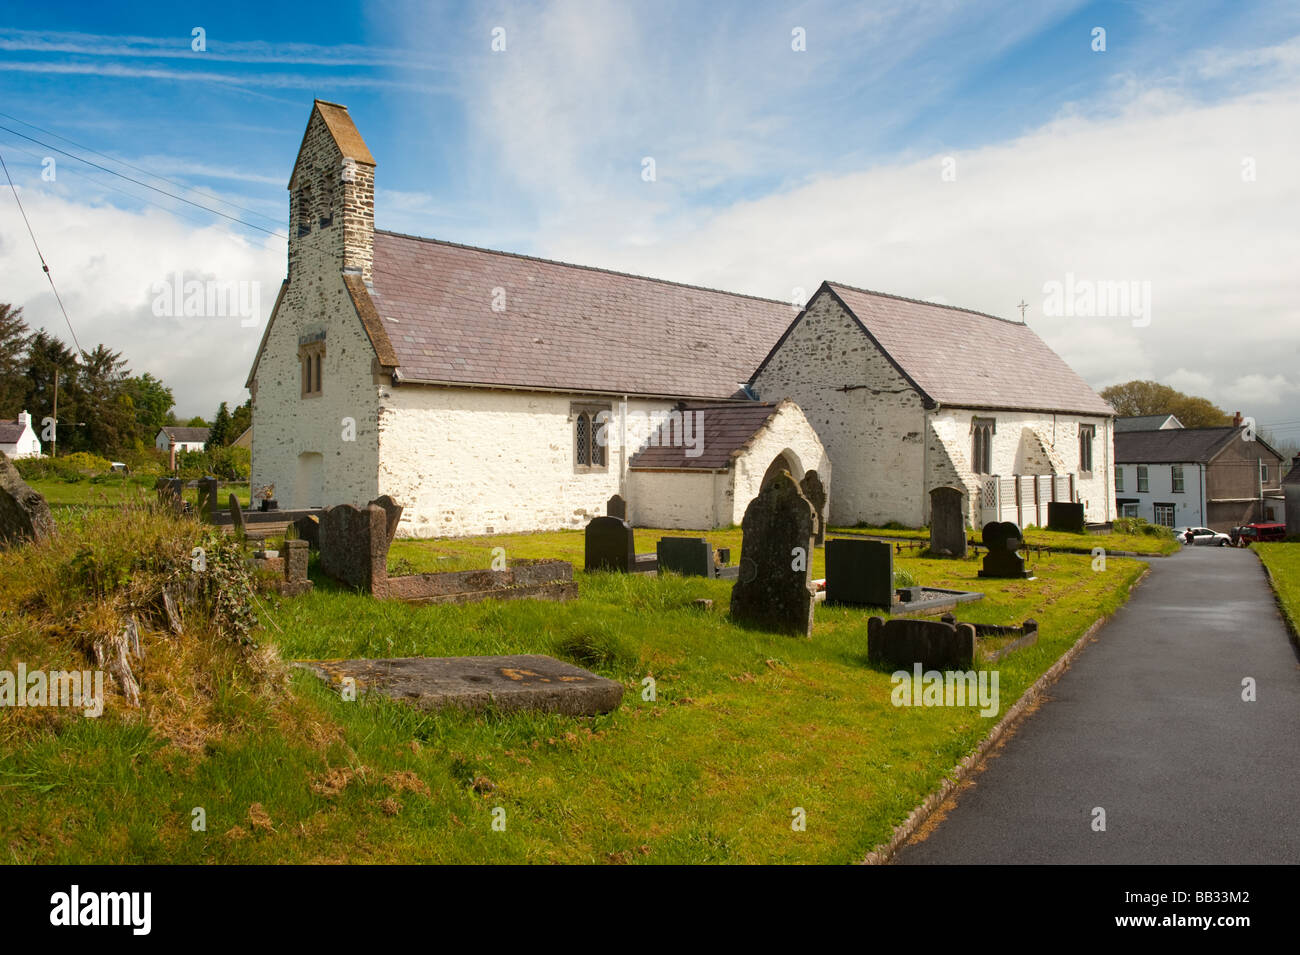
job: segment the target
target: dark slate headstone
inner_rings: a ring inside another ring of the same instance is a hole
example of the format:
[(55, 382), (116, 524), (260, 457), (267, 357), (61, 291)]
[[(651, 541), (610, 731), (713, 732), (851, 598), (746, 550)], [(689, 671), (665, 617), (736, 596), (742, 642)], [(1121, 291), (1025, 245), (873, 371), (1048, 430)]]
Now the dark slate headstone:
[(809, 470), (800, 483), (800, 490), (813, 507), (815, 516), (814, 544), (819, 547), (825, 543), (825, 531), (827, 492), (816, 470)]
[(931, 489), (930, 540), (929, 549), (932, 554), (964, 558), (967, 553), (967, 543), (965, 517), (965, 492), (958, 487), (942, 486)]
[(0, 452), (0, 543), (12, 545), (24, 542), (41, 542), (55, 535), (55, 526), (51, 511), (44, 497), (25, 483), (17, 470), (6, 455)]
[(242, 511), (236, 494), (231, 493), (228, 500), (230, 513), (233, 525), (237, 534), (243, 534), (245, 531), (245, 526)]
[(673, 572), (686, 576), (714, 577), (712, 549), (706, 538), (661, 538), (657, 544), (658, 571), (662, 573), (666, 571)]
[(826, 603), (878, 607), (888, 609), (892, 606), (894, 593), (893, 576), (893, 549), (888, 542), (847, 538), (827, 540), (825, 547)]
[(913, 618), (897, 618), (886, 621), (879, 617), (871, 617), (868, 622), (868, 660), (870, 664), (911, 669), (918, 662), (924, 670), (969, 670), (973, 664), (975, 643), (975, 627), (969, 623), (958, 624)]
[(982, 532), (982, 541), (987, 550), (979, 576), (987, 578), (1027, 578), (1031, 575), (1025, 568), (1024, 560), (1017, 552), (1023, 543), (1021, 529), (1013, 522), (995, 522), (986, 523)]
[(627, 502), (620, 494), (616, 494), (611, 497), (607, 503), (606, 512), (606, 516), (612, 517), (622, 520), (627, 520)]
[(380, 505), (371, 504), (362, 509), (347, 505), (338, 505), (325, 509), (320, 518), (319, 535), (320, 566), (322, 571), (337, 581), (381, 597), (387, 596), (387, 557), (389, 546), (387, 534), (387, 513)]
[(1048, 502), (1048, 528), (1051, 530), (1083, 533), (1086, 529), (1084, 514), (1084, 507), (1083, 503), (1061, 502)]
[(746, 626), (811, 637), (814, 601), (811, 575), (814, 517), (813, 508), (788, 473), (782, 472), (771, 479), (748, 505), (742, 523), (742, 545), (738, 578), (731, 595), (730, 611), (733, 621)]
[(632, 572), (636, 558), (634, 550), (634, 533), (632, 527), (619, 517), (595, 517), (587, 526), (585, 532), (585, 571), (590, 572), (597, 571)]
[(215, 477), (207, 476), (198, 481), (198, 502), (200, 517), (204, 522), (211, 522), (214, 512), (217, 508), (217, 499), (219, 484)]
[(319, 550), (319, 520), (315, 515), (307, 514), (298, 518), (294, 523), (300, 539), (306, 542), (310, 548)]
[(386, 533), (390, 546), (394, 538), (403, 512), (403, 506), (398, 504), (388, 495), (383, 495), (368, 504), (380, 506), (386, 513)]

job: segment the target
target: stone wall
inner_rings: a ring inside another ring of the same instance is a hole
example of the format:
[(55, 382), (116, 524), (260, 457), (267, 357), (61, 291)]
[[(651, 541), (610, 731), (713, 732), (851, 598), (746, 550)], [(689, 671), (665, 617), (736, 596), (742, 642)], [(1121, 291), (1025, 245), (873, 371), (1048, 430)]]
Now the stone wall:
[(823, 291), (812, 300), (802, 319), (754, 381), (754, 389), (763, 401), (794, 400), (812, 425), (835, 471), (828, 486), (831, 525), (850, 525), (864, 520), (875, 524), (896, 520), (913, 526), (922, 523), (925, 507), (922, 477), (924, 466), (924, 412), (921, 398), (829, 293)]
[[(253, 396), (252, 489), (272, 483), (281, 508), (299, 508), (346, 503), (358, 506), (377, 496), (378, 448), (378, 391), (387, 385), (388, 377), (375, 374), (375, 354), (342, 277), (345, 267), (366, 273), (373, 247), (373, 168), (361, 163), (351, 168), (352, 181), (342, 180), (343, 157), (318, 114), (313, 112), (292, 181), (288, 276), (249, 385)], [(321, 394), (303, 396), (299, 347), (301, 339), (325, 336)], [(297, 200), (299, 188), (311, 185), (310, 233), (299, 237), (298, 226), (304, 211)], [(355, 422), (355, 438), (347, 439), (345, 418)], [(321, 227), (320, 216), (329, 210), (330, 225)]]
[[(635, 492), (621, 486), (620, 474), (624, 457), (620, 425), (611, 424), (604, 471), (580, 472), (575, 466), (573, 402), (601, 403), (601, 399), (570, 394), (406, 385), (393, 388), (383, 401), (379, 419), (378, 493), (387, 493), (406, 507), (398, 533), (402, 537), (466, 535), (584, 527), (591, 517), (603, 515), (608, 498), (619, 492), (628, 498), (629, 518), (641, 523)], [(671, 411), (673, 402), (628, 399), (628, 456), (645, 443), (651, 433), (649, 413)], [(613, 414), (618, 414), (622, 398), (607, 399)]]

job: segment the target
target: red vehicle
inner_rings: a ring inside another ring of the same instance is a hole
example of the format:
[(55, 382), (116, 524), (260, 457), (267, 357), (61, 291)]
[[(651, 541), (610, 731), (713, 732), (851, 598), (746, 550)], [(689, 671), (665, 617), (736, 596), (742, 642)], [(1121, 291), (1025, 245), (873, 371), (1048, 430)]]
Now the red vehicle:
[(1286, 540), (1286, 525), (1278, 522), (1259, 522), (1232, 528), (1231, 536), (1235, 546), (1245, 546), (1253, 542), (1282, 541)]

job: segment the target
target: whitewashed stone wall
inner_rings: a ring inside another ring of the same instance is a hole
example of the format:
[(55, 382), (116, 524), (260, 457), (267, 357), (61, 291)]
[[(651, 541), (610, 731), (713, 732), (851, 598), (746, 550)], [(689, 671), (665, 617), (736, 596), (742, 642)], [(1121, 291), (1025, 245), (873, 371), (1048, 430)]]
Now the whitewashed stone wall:
[[(361, 163), (349, 169), (347, 181), (342, 180), (343, 156), (317, 113), (313, 113), (291, 182), (290, 201), (289, 278), (250, 384), (253, 396), (252, 489), (273, 483), (280, 507), (300, 507), (346, 503), (361, 505), (377, 496), (378, 452), (378, 395), (388, 378), (373, 375), (374, 353), (342, 278), (345, 267), (362, 275), (368, 265), (373, 239), (373, 168)], [(321, 395), (302, 396), (299, 337), (325, 332)], [(299, 200), (299, 190), (311, 186), (312, 202), (305, 207)], [(333, 216), (329, 226), (320, 226), (321, 215)], [(307, 235), (298, 235), (300, 223), (311, 227)], [(350, 238), (345, 249), (344, 229)]]
[(761, 490), (762, 479), (775, 458), (783, 453), (792, 458), (798, 469), (792, 476), (800, 482), (808, 471), (815, 470), (828, 493), (828, 505), (833, 505), (837, 491), (832, 479), (832, 462), (816, 431), (801, 409), (795, 403), (781, 407), (744, 452), (733, 461), (729, 519), (722, 523), (739, 525), (748, 506)]
[[(579, 395), (406, 385), (389, 389), (379, 414), (378, 494), (388, 494), (405, 507), (398, 534), (405, 537), (456, 536), (583, 527), (594, 516), (603, 515), (609, 497), (622, 492), (629, 501), (629, 518), (641, 522), (634, 494), (619, 487), (624, 450), (617, 418), (609, 428), (606, 470), (582, 473), (575, 466), (573, 402), (602, 403), (604, 399)], [(648, 441), (653, 413), (667, 414), (672, 402), (629, 399), (627, 449), (629, 456)], [(617, 417), (622, 400), (614, 397), (607, 402)]]
[(670, 529), (706, 529), (731, 524), (731, 473), (710, 471), (656, 471), (634, 470), (629, 473), (630, 500), (635, 502), (635, 522), (640, 526)]
[[(964, 487), (968, 492), (969, 521), (974, 528), (980, 526), (978, 495), (981, 480), (971, 469), (972, 437), (972, 418), (992, 418), (996, 422), (992, 446), (992, 473), (1004, 477), (1020, 474), (1075, 474), (1075, 493), (1085, 505), (1085, 519), (1090, 522), (1106, 522), (1115, 518), (1111, 472), (1114, 460), (1113, 427), (1109, 418), (1050, 413), (942, 408), (929, 415), (931, 439), (928, 488), (948, 483)], [(1086, 475), (1079, 472), (1080, 424), (1094, 425), (1093, 471)]]
[(810, 304), (804, 316), (754, 382), (754, 389), (762, 400), (794, 399), (814, 428), (835, 470), (830, 497), (830, 524), (851, 525), (863, 520), (875, 524), (894, 520), (917, 526), (924, 520), (924, 496), (921, 485), (924, 468), (924, 412), (921, 398), (827, 291), (823, 290)]

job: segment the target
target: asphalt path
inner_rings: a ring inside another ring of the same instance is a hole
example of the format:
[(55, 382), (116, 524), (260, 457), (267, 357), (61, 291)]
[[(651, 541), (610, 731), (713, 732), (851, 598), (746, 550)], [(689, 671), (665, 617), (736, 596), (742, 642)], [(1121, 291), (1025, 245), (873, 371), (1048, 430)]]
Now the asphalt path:
[[(893, 861), (900, 864), (1001, 863), (1298, 863), (1300, 855), (1300, 665), (1258, 558), (1245, 549), (1193, 547), (1167, 559), (1151, 559), (1151, 572), (1081, 654), (969, 786), (958, 790), (956, 804), (925, 839), (904, 845)], [(1243, 679), (1256, 681), (1256, 702), (1243, 701)], [(1095, 830), (1096, 808), (1105, 809), (1105, 831)]]

